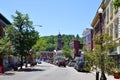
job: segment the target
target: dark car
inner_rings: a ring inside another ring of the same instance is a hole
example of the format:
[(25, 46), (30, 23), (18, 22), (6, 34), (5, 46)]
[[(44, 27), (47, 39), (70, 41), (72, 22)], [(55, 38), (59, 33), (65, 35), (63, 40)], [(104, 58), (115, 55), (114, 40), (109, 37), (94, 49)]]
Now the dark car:
[(40, 61), (42, 60), (37, 59), (39, 60), (35, 61), (39, 64), (43, 63)]
[(77, 61), (70, 61), (68, 64), (69, 67), (74, 67), (74, 66), (76, 62)]
[(78, 71), (84, 71), (84, 67), (85, 63), (84, 61), (77, 61), (74, 66), (74, 68)]
[(58, 65), (59, 67), (62, 66), (66, 67), (66, 61), (64, 60), (58, 60)]

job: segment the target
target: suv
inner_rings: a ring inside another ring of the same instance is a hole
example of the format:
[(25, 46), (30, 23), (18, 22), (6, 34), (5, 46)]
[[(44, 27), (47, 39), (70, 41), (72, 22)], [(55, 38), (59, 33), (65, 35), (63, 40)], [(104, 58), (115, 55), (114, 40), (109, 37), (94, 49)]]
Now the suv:
[(66, 67), (66, 61), (64, 60), (58, 60), (58, 65), (59, 67), (62, 66)]

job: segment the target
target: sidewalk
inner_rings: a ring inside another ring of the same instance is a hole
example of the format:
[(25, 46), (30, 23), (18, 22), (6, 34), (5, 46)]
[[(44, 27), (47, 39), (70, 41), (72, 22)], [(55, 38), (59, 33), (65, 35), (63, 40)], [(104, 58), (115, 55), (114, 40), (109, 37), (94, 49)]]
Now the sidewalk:
[[(20, 67), (18, 67), (18, 70), (14, 71), (14, 69), (8, 71), (4, 71), (6, 72), (0, 74), (1, 75), (11, 75), (15, 74), (16, 71), (20, 71)], [(26, 65), (22, 66), (22, 69), (25, 69), (34, 67), (35, 66), (30, 66), (30, 65), (29, 63), (27, 67), (24, 66)]]
[[(109, 75), (105, 74), (105, 75), (107, 79), (108, 80), (120, 80), (120, 79), (115, 79), (113, 75)], [(92, 73), (92, 74), (96, 76), (96, 72), (94, 71), (90, 73)], [(101, 73), (99, 73), (99, 79), (101, 77)]]

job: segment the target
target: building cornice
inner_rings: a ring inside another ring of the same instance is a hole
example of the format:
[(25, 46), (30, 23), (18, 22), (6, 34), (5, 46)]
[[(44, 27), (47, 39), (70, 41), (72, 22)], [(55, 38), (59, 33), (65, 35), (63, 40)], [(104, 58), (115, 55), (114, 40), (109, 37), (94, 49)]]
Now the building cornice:
[[(95, 16), (91, 24), (91, 25), (94, 29), (94, 27), (99, 18), (98, 12), (97, 11), (95, 15)], [(96, 10), (99, 11), (97, 10), (101, 7), (104, 11), (105, 8), (105, 5), (103, 1), (102, 2), (98, 9)]]
[(5, 18), (0, 12), (0, 18), (3, 22), (7, 24), (11, 24), (9, 20), (6, 19), (8, 18)]

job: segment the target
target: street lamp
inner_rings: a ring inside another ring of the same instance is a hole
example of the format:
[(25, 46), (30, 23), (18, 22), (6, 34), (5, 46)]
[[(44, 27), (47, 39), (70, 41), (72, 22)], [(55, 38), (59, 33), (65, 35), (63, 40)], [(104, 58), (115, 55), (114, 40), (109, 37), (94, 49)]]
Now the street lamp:
[(31, 25), (33, 26), (44, 27), (41, 25)]
[[(100, 21), (99, 25), (100, 23), (99, 27), (100, 33), (100, 37), (101, 41), (100, 44), (101, 52), (103, 48), (102, 44), (103, 40), (102, 35), (102, 19), (103, 9), (100, 7), (98, 10), (99, 18), (99, 23)], [(104, 70), (105, 65), (103, 59), (104, 61), (102, 54), (100, 52), (100, 63), (101, 67), (100, 65), (101, 69), (101, 75), (100, 80), (107, 80), (105, 75)]]
[(98, 10), (98, 11), (100, 22), (99, 31), (100, 29), (100, 36), (102, 33), (102, 19), (103, 9), (100, 7)]

